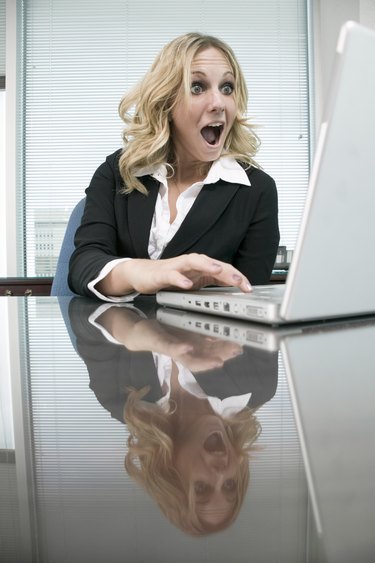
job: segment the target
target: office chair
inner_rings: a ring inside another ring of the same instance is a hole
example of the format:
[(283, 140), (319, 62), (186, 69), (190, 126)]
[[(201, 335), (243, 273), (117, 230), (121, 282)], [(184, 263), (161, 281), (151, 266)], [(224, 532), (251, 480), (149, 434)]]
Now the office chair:
[(69, 261), (74, 249), (74, 237), (77, 229), (80, 224), (85, 204), (85, 198), (83, 198), (75, 206), (70, 216), (62, 243), (59, 256), (57, 263), (55, 275), (52, 283), (50, 295), (53, 296), (73, 296), (75, 295), (68, 286), (68, 281)]

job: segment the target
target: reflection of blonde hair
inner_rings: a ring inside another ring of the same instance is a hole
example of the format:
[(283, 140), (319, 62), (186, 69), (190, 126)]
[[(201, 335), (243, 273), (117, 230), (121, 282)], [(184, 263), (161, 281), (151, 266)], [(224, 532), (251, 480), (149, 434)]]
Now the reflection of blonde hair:
[[(124, 192), (129, 193), (135, 189), (147, 194), (146, 189), (134, 175), (136, 170), (150, 165), (173, 164), (175, 159), (170, 132), (171, 113), (181, 93), (188, 98), (190, 90), (190, 70), (193, 59), (198, 52), (209, 47), (213, 47), (221, 51), (231, 68), (234, 75), (234, 93), (237, 111), (233, 125), (225, 143), (225, 153), (249, 165), (254, 163), (253, 158), (259, 146), (259, 141), (246, 118), (248, 95), (246, 83), (240, 66), (231, 48), (224, 42), (218, 38), (198, 33), (188, 33), (174, 39), (163, 48), (142, 80), (128, 93), (123, 97), (119, 105), (119, 113), (125, 124), (123, 136), (125, 146), (119, 162), (120, 172), (125, 185)], [(134, 114), (129, 111), (134, 107)]]
[(124, 410), (124, 419), (128, 426), (130, 434), (128, 441), (129, 448), (125, 460), (125, 466), (128, 473), (137, 482), (153, 497), (166, 517), (176, 526), (185, 532), (195, 536), (203, 535), (225, 529), (235, 520), (242, 505), (249, 481), (249, 468), (248, 457), (260, 432), (260, 426), (251, 409), (247, 408), (229, 419), (224, 419), (227, 433), (239, 459), (235, 500), (232, 510), (226, 520), (215, 526), (205, 523), (199, 516), (191, 489), (183, 480), (175, 466), (174, 459), (174, 443), (173, 438), (176, 427), (173, 418), (175, 404), (171, 400), (169, 410), (164, 410), (157, 404), (146, 402), (141, 399), (149, 392), (147, 387), (139, 391), (130, 390)]

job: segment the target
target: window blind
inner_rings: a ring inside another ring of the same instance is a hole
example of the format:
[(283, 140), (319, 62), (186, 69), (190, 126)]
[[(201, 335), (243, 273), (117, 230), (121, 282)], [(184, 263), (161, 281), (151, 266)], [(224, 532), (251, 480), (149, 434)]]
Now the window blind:
[(307, 20), (307, 0), (234, 0), (230, 2), (218, 0), (191, 0), (187, 2), (140, 0), (24, 0), (24, 80), (22, 114), (24, 120), (22, 161), (23, 173), (19, 188), (22, 192), (24, 202), (18, 212), (25, 215), (17, 222), (23, 226), (24, 270), (25, 275), (53, 275), (66, 223), (73, 206), (82, 196), (95, 170), (107, 155), (121, 146), (122, 123), (117, 114), (117, 107), (121, 97), (146, 71), (162, 46), (177, 35), (195, 30), (219, 36), (232, 46), (244, 71), (249, 89), (248, 114), (256, 125), (262, 144), (257, 161), (276, 180), (279, 196), (281, 244), (293, 250), (304, 204), (309, 172), (309, 122)]

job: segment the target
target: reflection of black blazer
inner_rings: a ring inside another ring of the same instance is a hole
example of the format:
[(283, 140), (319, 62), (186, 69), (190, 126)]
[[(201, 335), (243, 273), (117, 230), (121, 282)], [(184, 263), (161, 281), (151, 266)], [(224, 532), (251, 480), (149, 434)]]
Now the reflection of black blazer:
[[(110, 343), (97, 328), (89, 323), (88, 318), (96, 309), (98, 303), (82, 298), (72, 298), (69, 307), (69, 315), (71, 326), (76, 338), (76, 349), (86, 364), (90, 379), (90, 387), (94, 392), (99, 402), (116, 418), (123, 422), (123, 410), (127, 395), (127, 387), (141, 388), (147, 385), (151, 388), (144, 400), (156, 403), (162, 396), (162, 392), (151, 352), (131, 352), (123, 346)], [(194, 375), (202, 389), (209, 395), (223, 399), (230, 396), (252, 392), (248, 406), (254, 408), (259, 406), (272, 398), (277, 388), (278, 368), (278, 354), (266, 352), (248, 347), (244, 347), (243, 354), (225, 363), (223, 367), (207, 372)]]
[[(251, 167), (247, 172), (252, 187), (220, 181), (214, 184), (204, 186), (178, 231), (166, 247), (161, 257), (168, 258), (187, 253), (203, 253), (219, 260), (231, 263), (247, 276), (252, 284), (268, 284), (275, 260), (279, 239), (277, 211), (277, 192), (273, 179), (264, 172)], [(96, 171), (88, 189), (82, 223), (75, 237), (76, 249), (71, 259), (69, 281), (71, 287), (77, 294), (93, 296), (87, 288), (88, 282), (95, 278), (106, 263), (119, 257), (148, 258), (148, 241), (159, 185), (151, 176), (145, 176), (140, 179), (149, 191), (147, 197), (136, 190), (129, 195), (119, 194), (122, 184), (118, 166), (119, 151), (115, 151)]]

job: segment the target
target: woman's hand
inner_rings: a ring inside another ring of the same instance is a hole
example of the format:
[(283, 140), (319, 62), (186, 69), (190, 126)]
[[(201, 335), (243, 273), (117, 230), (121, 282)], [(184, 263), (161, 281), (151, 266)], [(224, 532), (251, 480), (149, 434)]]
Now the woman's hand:
[(168, 356), (173, 360), (179, 362), (193, 372), (200, 372), (222, 367), (226, 361), (232, 359), (243, 352), (242, 346), (234, 342), (220, 339), (165, 325), (154, 319), (143, 318), (135, 311), (126, 307), (112, 307), (104, 312), (97, 320), (117, 341), (122, 343), (129, 351), (147, 351)]
[(153, 294), (163, 289), (174, 289), (195, 290), (209, 285), (234, 286), (245, 292), (251, 291), (251, 285), (245, 276), (231, 265), (211, 258), (203, 254), (192, 253), (179, 256), (174, 258), (158, 260), (144, 259), (134, 259), (118, 264), (98, 285), (98, 290), (107, 295), (123, 295), (134, 291), (145, 294)]

